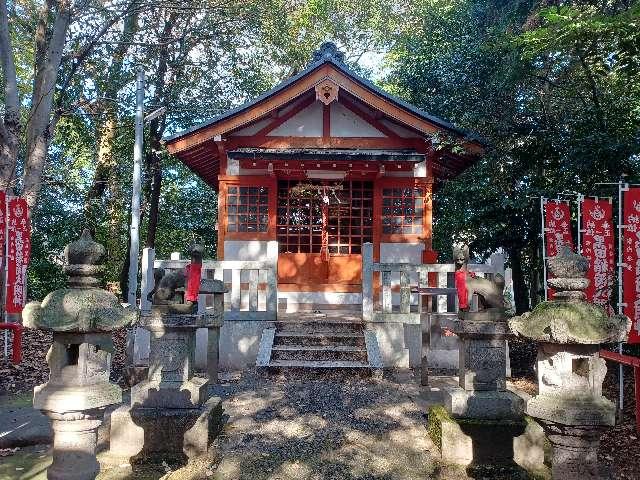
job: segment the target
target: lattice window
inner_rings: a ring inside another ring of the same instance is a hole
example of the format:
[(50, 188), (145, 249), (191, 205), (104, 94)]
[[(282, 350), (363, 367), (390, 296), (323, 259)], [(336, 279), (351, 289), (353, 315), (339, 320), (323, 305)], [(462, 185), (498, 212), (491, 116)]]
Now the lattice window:
[(336, 195), (341, 202), (328, 205), (328, 249), (330, 254), (360, 254), (363, 242), (372, 242), (373, 236), (373, 186), (372, 182), (353, 181), (344, 183), (344, 190), (336, 191)]
[(268, 228), (268, 187), (255, 187), (229, 186), (227, 189), (227, 232), (267, 232)]
[(421, 234), (423, 230), (424, 196), (424, 188), (384, 188), (382, 192), (382, 234)]
[[(360, 254), (362, 242), (371, 242), (373, 237), (373, 186), (371, 182), (342, 182), (342, 189), (328, 189), (329, 204), (325, 208), (324, 217), (322, 196), (317, 193), (303, 196), (291, 194), (290, 189), (301, 182), (293, 180), (280, 180), (278, 185), (277, 237), (281, 253), (321, 253), (323, 232), (327, 234), (328, 254)], [(321, 182), (315, 181), (313, 185), (322, 186)], [(336, 185), (335, 181), (328, 184), (328, 186)]]

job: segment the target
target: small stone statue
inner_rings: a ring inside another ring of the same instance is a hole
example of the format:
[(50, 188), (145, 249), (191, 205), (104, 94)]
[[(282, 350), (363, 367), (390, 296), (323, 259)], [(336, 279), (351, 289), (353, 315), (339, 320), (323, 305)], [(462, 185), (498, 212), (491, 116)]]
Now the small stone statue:
[(505, 284), (503, 276), (497, 273), (493, 281), (484, 278), (476, 277), (474, 273), (468, 271), (469, 254), (469, 250), (468, 246), (454, 246), (453, 251), (453, 256), (456, 270), (455, 275), (455, 285), (458, 292), (459, 306), (459, 310), (465, 312), (469, 310), (470, 306), (469, 302), (474, 293), (478, 295), (478, 302), (479, 310), (485, 310), (489, 308), (498, 308), (503, 309), (505, 305), (503, 292)]
[(163, 269), (154, 269), (155, 286), (149, 296), (154, 306), (166, 306), (166, 311), (174, 313), (192, 313), (196, 311), (197, 307), (197, 297), (200, 292), (200, 276), (204, 251), (204, 247), (196, 244), (190, 248), (191, 264), (184, 270), (166, 273)]

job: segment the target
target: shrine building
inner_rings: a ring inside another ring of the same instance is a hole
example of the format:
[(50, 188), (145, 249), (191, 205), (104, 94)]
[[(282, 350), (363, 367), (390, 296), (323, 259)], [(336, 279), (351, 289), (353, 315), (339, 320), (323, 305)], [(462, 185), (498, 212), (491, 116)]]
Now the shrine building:
[[(384, 262), (430, 263), (436, 261), (432, 248), (432, 194), (438, 181), (453, 178), (474, 162), (484, 149), (478, 138), (387, 93), (352, 71), (344, 64), (344, 55), (331, 43), (324, 43), (306, 68), (252, 101), (165, 139), (168, 150), (218, 192), (218, 260), (263, 260), (267, 254), (267, 241), (278, 241), (277, 276), (278, 301), (292, 308), (309, 309), (351, 306), (359, 308), (361, 301), (361, 254), (363, 242), (371, 242), (374, 247), (374, 260)], [(434, 147), (437, 138), (453, 138), (463, 146), (464, 153)]]

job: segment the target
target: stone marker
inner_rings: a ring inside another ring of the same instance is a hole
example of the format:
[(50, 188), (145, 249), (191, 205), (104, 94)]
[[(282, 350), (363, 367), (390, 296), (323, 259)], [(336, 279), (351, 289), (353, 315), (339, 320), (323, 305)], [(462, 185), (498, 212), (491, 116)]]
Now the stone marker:
[(598, 355), (601, 343), (624, 342), (630, 329), (630, 321), (624, 316), (609, 317), (602, 308), (586, 302), (583, 291), (590, 283), (585, 276), (588, 266), (587, 259), (574, 253), (566, 245), (555, 258), (549, 259), (549, 267), (552, 277), (548, 281), (548, 285), (557, 290), (553, 300), (540, 303), (532, 312), (510, 320), (511, 329), (519, 335), (538, 341), (537, 369), (539, 394), (527, 402), (526, 412), (541, 423), (553, 447), (552, 468), (553, 478), (568, 480), (588, 480), (604, 478), (598, 468), (597, 453), (602, 431), (615, 424), (615, 405), (602, 396), (602, 383), (606, 374), (606, 363)]
[(48, 382), (34, 388), (34, 408), (38, 409), (51, 419), (54, 433), (53, 462), (46, 472), (49, 480), (77, 480), (94, 479), (100, 470), (96, 457), (97, 430), (102, 421), (105, 407), (122, 402), (122, 390), (116, 385), (109, 383), (109, 377), (113, 347), (110, 331), (127, 325), (135, 321), (137, 314), (136, 310), (122, 307), (115, 295), (99, 288), (105, 251), (103, 246), (93, 241), (86, 229), (78, 240), (71, 243), (65, 249), (66, 264), (64, 269), (68, 277), (68, 288), (60, 289), (48, 294), (42, 303), (32, 302), (26, 305), (23, 312), (25, 327), (53, 331), (53, 343), (47, 355), (50, 377)]
[[(209, 445), (218, 433), (222, 420), (222, 403), (219, 397), (208, 398), (209, 379), (194, 376), (195, 333), (198, 328), (219, 328), (224, 314), (221, 298), (226, 290), (222, 282), (215, 280), (206, 280), (205, 291), (214, 294), (214, 307), (207, 309), (201, 314), (193, 312), (192, 304), (166, 303), (164, 297), (152, 306), (150, 313), (141, 313), (140, 326), (150, 331), (149, 375), (147, 379), (133, 386), (131, 390), (131, 405), (122, 406), (111, 414), (110, 450), (104, 461), (119, 465), (146, 458), (151, 461), (170, 459), (182, 462), (207, 452)], [(175, 298), (173, 291), (167, 291), (161, 295), (167, 298)], [(213, 353), (217, 355), (217, 347)]]

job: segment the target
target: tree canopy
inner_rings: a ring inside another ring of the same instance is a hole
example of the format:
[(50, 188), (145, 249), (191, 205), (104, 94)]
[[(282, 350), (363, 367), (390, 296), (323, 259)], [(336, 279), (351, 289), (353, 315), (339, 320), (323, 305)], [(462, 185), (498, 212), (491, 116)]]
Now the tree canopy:
[[(595, 183), (617, 181), (623, 173), (637, 180), (640, 162), (640, 1), (553, 1), (405, 0), (396, 3), (377, 0), (230, 1), (220, 0), (147, 2), (143, 0), (81, 1), (0, 1), (0, 53), (2, 57), (2, 121), (0, 125), (0, 179), (3, 189), (28, 196), (33, 207), (33, 255), (29, 273), (29, 295), (36, 299), (61, 284), (61, 249), (87, 224), (109, 251), (108, 281), (116, 284), (126, 280), (136, 69), (142, 67), (147, 75), (145, 113), (165, 106), (165, 113), (145, 126), (142, 239), (163, 257), (197, 239), (205, 242), (209, 256), (215, 256), (216, 194), (163, 149), (161, 137), (213, 116), (254, 97), (303, 68), (321, 41), (332, 40), (345, 52), (348, 63), (365, 76), (377, 73), (373, 80), (410, 103), (484, 137), (489, 145), (485, 156), (458, 178), (439, 184), (435, 196), (434, 246), (446, 260), (453, 240), (465, 239), (479, 256), (504, 248), (513, 269), (519, 311), (536, 301), (540, 287), (539, 197), (576, 192), (611, 196), (615, 191)], [(445, 145), (447, 139), (434, 139), (435, 144)]]

